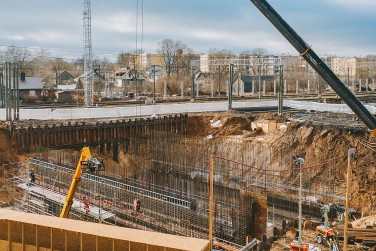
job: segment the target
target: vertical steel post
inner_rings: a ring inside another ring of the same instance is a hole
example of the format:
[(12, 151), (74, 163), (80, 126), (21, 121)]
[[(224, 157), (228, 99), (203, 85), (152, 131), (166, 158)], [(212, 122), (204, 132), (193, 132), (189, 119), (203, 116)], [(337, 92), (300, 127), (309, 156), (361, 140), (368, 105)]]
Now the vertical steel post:
[(155, 78), (155, 74), (156, 76), (155, 71), (155, 65), (153, 65), (153, 104), (155, 104), (155, 83), (156, 85)]
[(282, 117), (283, 115), (283, 65), (280, 65), (279, 69), (280, 75), (279, 83), (278, 88), (278, 116)]
[(194, 80), (195, 76), (194, 75), (194, 69), (192, 69), (192, 73), (191, 86), (191, 102), (194, 102), (195, 95), (194, 90), (195, 92), (194, 88), (195, 89), (194, 83), (195, 85)]
[(261, 65), (259, 60), (258, 71), (258, 86), (259, 100), (261, 100)]
[(228, 82), (228, 110), (231, 110), (232, 108), (232, 96), (233, 90), (232, 86), (234, 74), (234, 64), (230, 64), (229, 68), (230, 72), (230, 78)]
[(299, 163), (299, 179), (300, 183), (299, 190), (299, 222), (298, 220), (299, 228), (299, 240), (298, 238), (299, 244), (302, 244), (302, 163)]
[(350, 148), (348, 151), (348, 164), (347, 171), (346, 190), (346, 201), (345, 214), (344, 233), (344, 251), (347, 251), (348, 237), (348, 232), (349, 212), (348, 214), (349, 208), (350, 193), (351, 177), (351, 159), (355, 154), (356, 149), (354, 148)]
[(181, 81), (181, 98), (184, 98), (184, 81)]
[(213, 192), (214, 186), (213, 182), (214, 168), (214, 158), (213, 153), (211, 156), (210, 154), (209, 165), (209, 240), (210, 250), (212, 249), (213, 237), (213, 198), (214, 190)]

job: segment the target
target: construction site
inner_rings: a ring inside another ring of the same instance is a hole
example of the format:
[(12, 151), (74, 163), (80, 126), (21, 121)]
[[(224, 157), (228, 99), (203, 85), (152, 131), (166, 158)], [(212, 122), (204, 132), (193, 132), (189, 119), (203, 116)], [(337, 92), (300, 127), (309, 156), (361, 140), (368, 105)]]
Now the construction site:
[[(283, 35), (317, 74), (317, 78), (301, 87), (298, 79), (287, 82), (290, 67), (283, 57), (191, 60), (190, 67), (193, 74), (188, 96), (181, 83), (181, 98), (175, 96), (167, 101), (167, 83), (164, 81), (164, 97), (156, 98), (154, 65), (154, 90), (145, 101), (110, 103), (95, 101), (94, 76), (91, 42), (91, 12), (89, 0), (84, 0), (84, 69), (82, 107), (69, 108), (54, 106), (29, 107), (20, 101), (21, 66), (19, 62), (0, 62), (0, 250), (190, 250), (325, 251), (376, 251), (376, 116), (376, 85), (376, 60), (343, 66), (348, 70), (347, 82), (342, 80), (334, 73), (335, 69), (317, 55), (265, 0), (250, 0)], [(219, 79), (218, 97), (214, 97), (214, 80), (207, 87), (207, 93), (194, 82), (202, 65), (219, 68), (225, 66), (226, 89), (222, 98)], [(240, 82), (243, 69), (252, 68), (254, 73), (250, 86), (251, 92), (245, 95), (246, 84)], [(366, 71), (359, 82), (349, 81), (349, 68), (354, 65)], [(272, 74), (261, 73), (261, 68), (272, 69)], [(326, 93), (322, 90), (326, 85), (330, 87)], [(101, 101), (98, 83), (97, 98)], [(253, 67), (258, 68), (258, 77)]]

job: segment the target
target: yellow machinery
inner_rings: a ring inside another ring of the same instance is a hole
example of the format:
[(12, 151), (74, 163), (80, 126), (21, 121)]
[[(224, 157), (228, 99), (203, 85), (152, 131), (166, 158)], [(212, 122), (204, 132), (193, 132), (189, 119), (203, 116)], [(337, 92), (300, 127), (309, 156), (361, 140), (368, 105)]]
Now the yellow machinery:
[(82, 171), (83, 173), (83, 168), (91, 172), (96, 171), (103, 170), (103, 163), (97, 159), (96, 158), (92, 158), (91, 155), (89, 147), (82, 147), (80, 158), (77, 163), (75, 172), (69, 189), (64, 205), (60, 215), (60, 218), (67, 218), (71, 209), (72, 203), (73, 205), (73, 200), (78, 184), (79, 180), (80, 182)]

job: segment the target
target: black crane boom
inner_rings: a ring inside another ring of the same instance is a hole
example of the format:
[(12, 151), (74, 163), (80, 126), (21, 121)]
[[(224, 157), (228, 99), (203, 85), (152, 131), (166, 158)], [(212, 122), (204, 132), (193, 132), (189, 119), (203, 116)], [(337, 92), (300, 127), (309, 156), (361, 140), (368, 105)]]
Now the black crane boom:
[(250, 0), (261, 12), (280, 32), (312, 67), (333, 89), (352, 110), (365, 124), (372, 132), (373, 135), (376, 136), (376, 119), (359, 100), (343, 83), (333, 72), (317, 55), (311, 48), (295, 31), (276, 11), (266, 0)]

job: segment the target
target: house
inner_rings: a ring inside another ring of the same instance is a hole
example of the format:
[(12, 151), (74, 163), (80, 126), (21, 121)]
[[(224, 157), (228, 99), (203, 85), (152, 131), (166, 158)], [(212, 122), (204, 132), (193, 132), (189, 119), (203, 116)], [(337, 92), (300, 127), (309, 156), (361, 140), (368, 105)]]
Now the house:
[(78, 97), (83, 95), (83, 90), (77, 89), (76, 90), (77, 85), (76, 84), (72, 84), (68, 85), (58, 85), (57, 88), (56, 96), (57, 102), (64, 103), (68, 103), (77, 102), (77, 99)]
[[(158, 65), (154, 65), (156, 66), (153, 66), (146, 68), (145, 73), (147, 77), (149, 82), (153, 82), (154, 80), (154, 76), (155, 74), (155, 79), (156, 81), (164, 75), (166, 74), (166, 72), (164, 68)], [(155, 69), (155, 73), (154, 71)]]
[(131, 69), (127, 67), (128, 68), (122, 68), (116, 71), (115, 74), (115, 83), (116, 87), (122, 87), (127, 85), (136, 84), (143, 84), (146, 78), (147, 78), (147, 74), (144, 73), (146, 72), (141, 71), (137, 71), (133, 69)]
[(112, 87), (112, 93), (118, 96), (126, 96), (128, 92), (132, 92), (136, 94), (137, 96), (137, 93), (141, 93), (144, 91), (143, 88), (146, 79), (148, 79), (148, 74), (143, 71), (138, 71), (131, 69), (127, 67), (128, 68), (122, 68), (116, 71), (115, 74), (115, 85), (113, 89)]
[[(99, 77), (99, 73), (97, 71), (93, 71), (95, 72), (91, 74), (94, 74), (94, 82), (98, 82), (99, 80), (103, 82), (105, 82), (105, 76), (102, 72)], [(85, 78), (91, 73), (86, 72), (82, 74), (78, 77), (73, 80), (77, 83), (79, 80), (84, 81), (85, 81)]]
[[(21, 73), (21, 75), (19, 83), (19, 94), (20, 100), (28, 102), (33, 101), (41, 100), (49, 95), (48, 90), (44, 88), (42, 80), (40, 77), (27, 77), (26, 78), (25, 73)], [(13, 85), (12, 83), (12, 89), (15, 89)]]
[(70, 73), (69, 74), (66, 70), (64, 71), (58, 75), (57, 80), (58, 85), (60, 85), (73, 84), (74, 82), (74, 78)]

